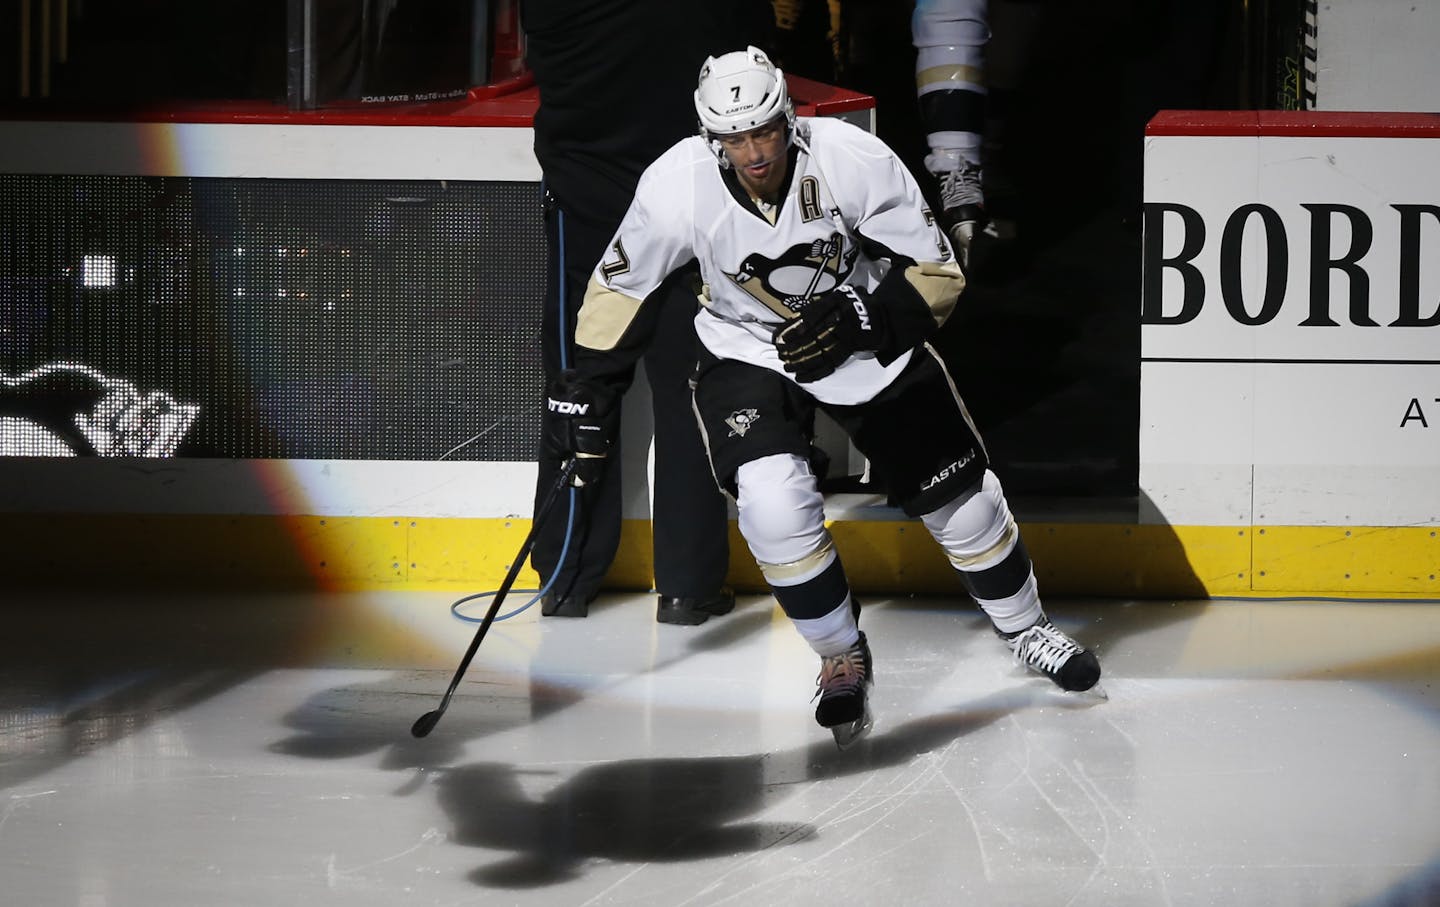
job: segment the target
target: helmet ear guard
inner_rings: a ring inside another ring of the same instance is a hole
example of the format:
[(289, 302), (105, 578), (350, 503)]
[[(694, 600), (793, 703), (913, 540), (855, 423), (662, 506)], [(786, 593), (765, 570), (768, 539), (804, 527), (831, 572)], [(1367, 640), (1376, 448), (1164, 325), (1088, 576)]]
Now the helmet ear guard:
[(782, 116), (786, 119), (787, 146), (795, 132), (794, 106), (789, 97), (783, 72), (774, 65), (763, 51), (753, 45), (744, 50), (707, 58), (700, 71), (694, 101), (699, 121), (699, 132), (724, 168), (730, 165), (717, 136), (741, 133), (766, 124)]

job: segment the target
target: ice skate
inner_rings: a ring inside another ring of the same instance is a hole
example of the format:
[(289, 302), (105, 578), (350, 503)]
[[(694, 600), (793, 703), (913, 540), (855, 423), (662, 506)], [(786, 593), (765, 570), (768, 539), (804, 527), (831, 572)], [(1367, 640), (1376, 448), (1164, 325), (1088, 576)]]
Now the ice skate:
[(1054, 626), (1047, 617), (1042, 616), (1036, 624), (1027, 629), (1014, 634), (1001, 634), (1018, 661), (1031, 670), (1048, 678), (1062, 689), (1071, 692), (1089, 692), (1101, 699), (1109, 698), (1098, 685), (1101, 669), (1096, 656)]
[(980, 167), (967, 165), (940, 175), (939, 185), (942, 209), (941, 222), (950, 240), (959, 263), (966, 273), (983, 258), (986, 246), (999, 237), (985, 207)]
[(874, 724), (868, 701), (868, 692), (873, 683), (872, 661), (866, 638), (862, 631), (857, 643), (845, 651), (835, 655), (823, 657), (815, 695), (819, 698), (815, 714), (816, 722), (831, 730), (837, 745), (842, 750), (863, 738)]

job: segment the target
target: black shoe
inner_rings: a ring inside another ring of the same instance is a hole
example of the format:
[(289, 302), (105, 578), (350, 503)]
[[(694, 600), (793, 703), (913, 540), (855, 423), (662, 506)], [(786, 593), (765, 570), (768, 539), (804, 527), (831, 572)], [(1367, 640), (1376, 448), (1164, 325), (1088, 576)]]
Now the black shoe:
[(588, 605), (598, 597), (598, 593), (590, 593), (586, 595), (574, 593), (568, 596), (562, 597), (552, 592), (548, 592), (541, 598), (541, 610), (542, 616), (554, 616), (580, 618), (588, 617)]
[(704, 597), (692, 597), (659, 595), (657, 606), (657, 622), (692, 626), (704, 623), (709, 617), (726, 614), (733, 610), (735, 603), (735, 595), (732, 589), (723, 588), (712, 596)]

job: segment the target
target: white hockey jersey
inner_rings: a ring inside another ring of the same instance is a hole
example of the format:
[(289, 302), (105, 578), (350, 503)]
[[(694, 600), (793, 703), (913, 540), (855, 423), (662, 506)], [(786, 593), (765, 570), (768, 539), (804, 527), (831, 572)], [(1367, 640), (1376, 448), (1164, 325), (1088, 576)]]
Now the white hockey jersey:
[[(582, 351), (615, 349), (645, 299), (673, 271), (696, 258), (704, 284), (696, 326), (700, 340), (716, 357), (740, 360), (785, 374), (771, 335), (813, 298), (845, 282), (869, 293), (881, 305), (909, 308), (911, 323), (922, 320), (925, 333), (944, 322), (964, 286), (964, 278), (913, 177), (885, 143), (853, 125), (835, 119), (799, 118), (796, 129), (796, 151), (783, 196), (771, 220), (721, 168), (702, 136), (689, 137), (674, 145), (644, 172), (630, 207), (588, 286), (575, 337)], [(886, 363), (872, 354), (852, 357), (829, 376), (802, 386), (819, 400), (845, 405), (867, 401), (897, 377), (911, 356), (909, 343)], [(875, 295), (884, 280), (888, 291)]]

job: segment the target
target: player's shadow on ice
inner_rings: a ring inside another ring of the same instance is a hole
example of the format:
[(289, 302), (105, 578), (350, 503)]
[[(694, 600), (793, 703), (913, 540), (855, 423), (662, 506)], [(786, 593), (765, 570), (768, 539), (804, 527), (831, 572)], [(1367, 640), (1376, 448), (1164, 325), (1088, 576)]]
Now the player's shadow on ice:
[(796, 796), (797, 786), (904, 764), (1031, 705), (1085, 708), (1090, 702), (1036, 687), (1001, 691), (954, 712), (929, 716), (882, 730), (842, 754), (829, 739), (789, 751), (740, 756), (624, 760), (591, 765), (535, 796), (526, 791), (545, 786), (549, 774), (491, 761), (448, 769), (438, 784), (440, 801), (452, 824), (451, 842), (513, 853), (512, 857), (477, 868), (469, 877), (482, 887), (520, 889), (556, 884), (578, 876), (590, 859), (630, 863), (674, 862), (765, 850), (802, 841), (820, 832), (806, 820), (749, 821), (749, 817), (766, 812), (775, 801)]
[[(433, 671), (399, 672), (376, 680), (336, 687), (316, 693), (282, 719), (294, 733), (269, 745), (270, 752), (311, 759), (343, 759), (379, 752), (384, 770), (435, 769), (452, 763), (463, 750), (465, 743), (534, 723), (581, 702), (598, 691), (532, 675), (522, 688), (503, 677), (486, 682), (484, 644), (434, 732), (422, 740), (411, 737), (410, 727), (420, 715), (438, 706), (450, 676)], [(767, 631), (774, 601), (744, 604), (725, 619), (711, 622), (698, 632), (683, 632), (652, 664), (616, 672), (614, 683), (627, 683), (643, 673), (658, 673), (695, 655), (730, 648), (751, 635)], [(421, 782), (418, 775), (401, 792), (407, 792)], [(544, 641), (536, 663), (546, 664)]]

